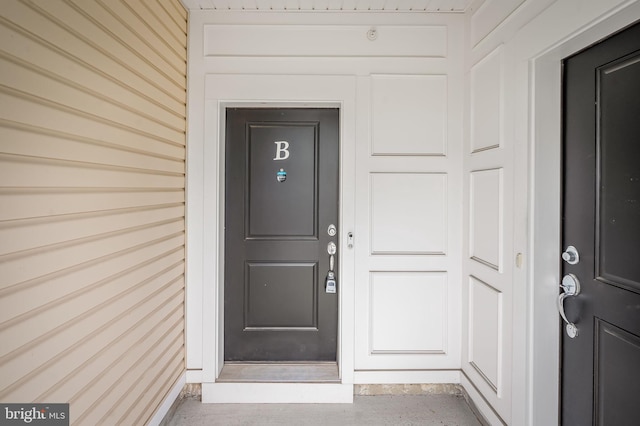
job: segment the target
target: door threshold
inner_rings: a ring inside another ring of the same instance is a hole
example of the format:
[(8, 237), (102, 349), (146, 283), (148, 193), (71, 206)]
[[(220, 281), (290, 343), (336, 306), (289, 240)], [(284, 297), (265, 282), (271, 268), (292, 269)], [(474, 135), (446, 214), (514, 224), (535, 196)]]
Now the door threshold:
[(216, 382), (225, 383), (341, 383), (337, 362), (308, 363), (253, 363), (225, 363), (219, 376)]

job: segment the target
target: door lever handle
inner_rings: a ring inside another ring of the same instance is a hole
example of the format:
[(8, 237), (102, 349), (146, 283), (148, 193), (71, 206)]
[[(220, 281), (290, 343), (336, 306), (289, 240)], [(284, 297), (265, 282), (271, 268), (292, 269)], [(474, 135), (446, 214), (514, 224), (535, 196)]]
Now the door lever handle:
[(560, 286), (564, 291), (558, 295), (557, 302), (557, 308), (561, 317), (566, 324), (566, 329), (567, 335), (571, 338), (577, 337), (578, 333), (578, 329), (574, 323), (568, 320), (564, 308), (564, 302), (568, 297), (577, 296), (580, 292), (580, 284), (578, 278), (573, 274), (566, 274), (563, 278)]
[(327, 251), (330, 256), (329, 259), (329, 271), (333, 273), (334, 267), (334, 256), (337, 252), (337, 248), (336, 244), (332, 241), (328, 243), (327, 247)]
[(329, 269), (326, 280), (325, 285), (325, 289), (326, 293), (336, 293), (336, 279), (334, 271), (334, 256), (337, 251), (337, 245), (332, 241), (327, 244), (327, 251), (329, 255)]

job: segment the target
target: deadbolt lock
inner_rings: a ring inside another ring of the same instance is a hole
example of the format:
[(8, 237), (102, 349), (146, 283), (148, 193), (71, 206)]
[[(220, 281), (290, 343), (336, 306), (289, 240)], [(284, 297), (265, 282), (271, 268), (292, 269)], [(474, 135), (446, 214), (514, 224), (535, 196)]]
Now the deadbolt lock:
[(577, 250), (574, 246), (568, 246), (564, 252), (562, 254), (562, 259), (569, 264), (574, 265), (578, 263), (579, 261), (579, 254)]

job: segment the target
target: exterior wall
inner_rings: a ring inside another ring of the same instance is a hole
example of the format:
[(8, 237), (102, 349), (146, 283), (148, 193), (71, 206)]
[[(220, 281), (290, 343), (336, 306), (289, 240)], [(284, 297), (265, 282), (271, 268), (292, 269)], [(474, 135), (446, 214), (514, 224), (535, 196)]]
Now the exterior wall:
[[(554, 303), (557, 296), (560, 244), (560, 60), (640, 18), (637, 1), (555, 0), (477, 0), (466, 14), (464, 60), (464, 140), (461, 169), (463, 229), (460, 246), (462, 306), (462, 383), (491, 424), (553, 424), (557, 422), (558, 399), (558, 317)], [(354, 219), (357, 245), (364, 234), (365, 250), (358, 246), (354, 261), (354, 313), (356, 323), (353, 380), (365, 382), (434, 380), (427, 370), (398, 371), (414, 354), (370, 351), (375, 318), (370, 315), (375, 305), (369, 293), (380, 267), (384, 274), (397, 272), (384, 269), (416, 258), (409, 255), (390, 256), (381, 263), (387, 252), (377, 250), (371, 226), (380, 215), (373, 214), (376, 196), (372, 183), (382, 172), (373, 167), (410, 168), (420, 162), (402, 148), (394, 152), (376, 148), (370, 120), (378, 107), (370, 95), (379, 75), (429, 75), (445, 59), (399, 57), (385, 61), (383, 56), (369, 53), (353, 57), (325, 54), (309, 55), (267, 52), (269, 57), (227, 54), (205, 56), (200, 25), (228, 23), (258, 25), (390, 25), (389, 14), (380, 15), (380, 21), (350, 16), (295, 14), (295, 18), (283, 19), (280, 14), (212, 15), (198, 14), (194, 45), (192, 91), (204, 93), (204, 74), (247, 75), (247, 82), (260, 75), (336, 74), (354, 76), (357, 80), (358, 118), (354, 184), (357, 197)], [(200, 305), (189, 311), (191, 327), (188, 338), (191, 349), (188, 362), (193, 381), (202, 381), (201, 371), (218, 355), (218, 344), (203, 348), (203, 333), (219, 332), (220, 314), (215, 288), (221, 277), (209, 258), (218, 256), (219, 220), (211, 226), (213, 234), (196, 233), (190, 240), (191, 253), (203, 252), (202, 258), (190, 259), (190, 276), (194, 283), (188, 295), (189, 300), (211, 302), (217, 310), (213, 315)], [(207, 181), (204, 164), (190, 169), (194, 193), (204, 193), (202, 201), (190, 200), (190, 223), (206, 223), (205, 212), (218, 212), (220, 207), (215, 178)], [(192, 122), (193, 160), (207, 159), (205, 141), (217, 138), (204, 114)], [(192, 111), (205, 111), (205, 95), (193, 97)], [(431, 24), (444, 18), (431, 16), (425, 19)], [(413, 359), (438, 359), (424, 354)], [(204, 194), (205, 188), (213, 188), (215, 195)], [(372, 370), (358, 370), (359, 366), (373, 366)], [(415, 15), (399, 23), (405, 26)], [(416, 272), (411, 265), (403, 272)], [(393, 346), (393, 336), (385, 341)], [(327, 33), (324, 40), (334, 40)]]
[[(188, 358), (189, 380), (212, 382), (222, 366), (222, 246), (224, 153), (220, 145), (225, 105), (340, 105), (342, 110), (340, 283), (341, 299), (341, 362), (343, 383), (398, 383), (459, 382), (460, 361), (460, 270), (461, 234), (462, 58), (463, 16), (454, 14), (328, 13), (193, 12), (190, 18), (190, 41), (189, 208), (189, 260), (188, 305), (203, 301), (206, 309), (189, 310), (189, 324), (203, 324), (188, 329)], [(353, 250), (346, 245), (346, 234), (350, 231), (356, 236)], [(374, 26), (378, 39), (367, 40), (367, 33)]]
[[(466, 107), (467, 117), (464, 150), (465, 219), (463, 269), (463, 344), (462, 367), (465, 380), (470, 381), (495, 410), (499, 418), (507, 424), (512, 424), (514, 324), (514, 269), (516, 265), (516, 254), (514, 250), (514, 205), (516, 168), (514, 162), (514, 110), (506, 105), (514, 91), (511, 53), (502, 39), (482, 43), (497, 27), (515, 12), (525, 1), (488, 0), (474, 4), (467, 17), (466, 61), (465, 68), (467, 80)], [(536, 1), (542, 9), (545, 2)]]
[(485, 417), (493, 424), (552, 425), (558, 422), (559, 394), (559, 319), (555, 304), (560, 280), (560, 244), (561, 60), (640, 18), (640, 5), (637, 1), (561, 0), (486, 0), (474, 2), (467, 15), (465, 64), (466, 82), (466, 111), (464, 155), (465, 204), (464, 211), (465, 234), (463, 272), (466, 284), (463, 288), (463, 384)]
[(0, 10), (0, 305), (0, 400), (4, 402), (69, 402), (72, 424), (143, 424), (148, 422), (185, 372), (184, 317), (184, 246), (186, 54), (187, 13), (178, 1), (94, 1), (6, 0)]

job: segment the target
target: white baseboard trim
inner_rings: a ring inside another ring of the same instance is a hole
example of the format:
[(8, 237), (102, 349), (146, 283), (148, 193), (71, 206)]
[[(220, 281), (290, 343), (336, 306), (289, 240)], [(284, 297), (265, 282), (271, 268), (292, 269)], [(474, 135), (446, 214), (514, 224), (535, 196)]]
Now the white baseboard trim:
[(202, 383), (202, 403), (353, 403), (354, 389), (352, 384), (326, 383)]
[(478, 391), (471, 381), (463, 374), (461, 374), (461, 385), (471, 400), (476, 409), (483, 418), (482, 420), (492, 426), (506, 426), (506, 424)]
[(167, 395), (158, 408), (150, 420), (147, 426), (157, 426), (161, 423), (172, 406), (179, 396), (186, 383), (186, 371), (178, 379)]
[(203, 370), (199, 369), (197, 370), (187, 370), (186, 373), (186, 383), (202, 383), (203, 381)]
[(459, 370), (444, 370), (422, 371), (354, 371), (354, 384), (445, 384), (459, 384), (461, 375)]

